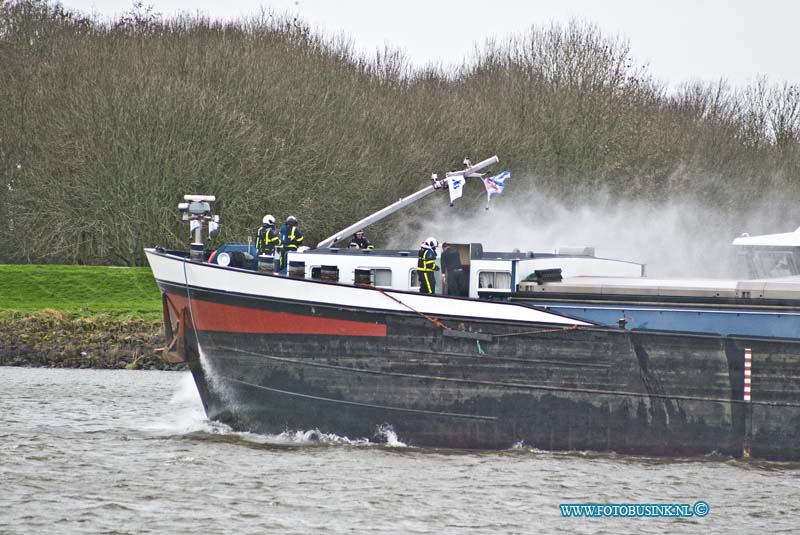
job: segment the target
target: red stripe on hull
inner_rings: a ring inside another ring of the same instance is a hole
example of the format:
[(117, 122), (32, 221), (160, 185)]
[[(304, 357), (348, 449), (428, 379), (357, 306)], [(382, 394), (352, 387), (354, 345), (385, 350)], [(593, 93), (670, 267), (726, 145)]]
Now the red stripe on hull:
[(349, 336), (376, 336), (385, 337), (387, 333), (386, 324), (326, 318), (281, 312), (275, 312), (222, 304), (196, 299), (191, 299), (191, 309), (187, 298), (171, 294), (167, 296), (176, 311), (186, 307), (188, 313), (193, 313), (195, 327), (200, 330), (241, 333), (264, 334), (319, 334)]

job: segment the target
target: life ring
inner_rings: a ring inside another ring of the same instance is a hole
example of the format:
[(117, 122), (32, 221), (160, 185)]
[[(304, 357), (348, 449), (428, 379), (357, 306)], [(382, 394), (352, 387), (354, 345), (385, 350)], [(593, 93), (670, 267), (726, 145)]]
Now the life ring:
[(214, 250), (210, 255), (208, 259), (208, 263), (213, 263), (213, 261), (218, 251), (218, 249), (216, 250)]

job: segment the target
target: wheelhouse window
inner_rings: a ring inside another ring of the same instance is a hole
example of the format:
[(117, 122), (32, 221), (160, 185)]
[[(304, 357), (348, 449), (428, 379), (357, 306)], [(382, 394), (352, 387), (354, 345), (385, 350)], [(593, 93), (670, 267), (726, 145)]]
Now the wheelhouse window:
[(415, 288), (418, 289), (420, 285), (419, 280), (418, 272), (416, 269), (412, 269), (411, 271), (410, 269), (410, 278), (409, 287), (413, 289)]
[(364, 267), (362, 268), (356, 268), (353, 273), (354, 277), (354, 283), (357, 285), (371, 285), (377, 287), (383, 287), (392, 288), (392, 270), (388, 268), (374, 268)]
[(324, 280), (334, 282), (339, 282), (339, 269), (335, 266), (324, 266), (310, 266), (311, 279)]
[(392, 270), (385, 268), (374, 268), (370, 270), (372, 279), (374, 286), (381, 287), (392, 287)]
[(791, 276), (798, 274), (798, 271), (794, 256), (790, 251), (755, 251), (753, 255), (753, 265), (756, 278), (771, 278)]
[(478, 276), (478, 289), (490, 289), (511, 290), (511, 273), (507, 271), (479, 271)]

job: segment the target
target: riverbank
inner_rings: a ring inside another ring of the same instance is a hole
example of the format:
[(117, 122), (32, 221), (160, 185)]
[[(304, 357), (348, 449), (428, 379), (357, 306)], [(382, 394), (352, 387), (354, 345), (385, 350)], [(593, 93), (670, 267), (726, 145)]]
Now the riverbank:
[(164, 345), (164, 337), (161, 322), (149, 319), (100, 315), (85, 317), (72, 317), (66, 312), (47, 310), (31, 314), (8, 312), (0, 313), (0, 365), (11, 366), (32, 366), (65, 368), (130, 369), (153, 369), (166, 370), (183, 369), (183, 367), (164, 363), (157, 349)]
[(67, 368), (138, 369), (182, 370), (182, 366), (168, 365), (163, 362), (157, 349), (164, 345), (160, 294), (149, 268), (127, 268), (98, 266), (23, 265), (0, 265), (0, 366), (37, 366)]

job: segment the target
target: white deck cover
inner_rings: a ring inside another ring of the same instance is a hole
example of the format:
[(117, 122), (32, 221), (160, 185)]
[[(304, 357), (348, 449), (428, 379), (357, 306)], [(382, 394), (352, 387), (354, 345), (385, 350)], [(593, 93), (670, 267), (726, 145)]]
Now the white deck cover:
[(220, 292), (245, 295), (271, 297), (299, 302), (304, 301), (347, 308), (351, 307), (404, 312), (417, 312), (435, 316), (448, 316), (494, 320), (549, 323), (564, 325), (591, 325), (585, 322), (520, 305), (388, 291), (342, 284), (320, 283), (308, 280), (262, 274), (248, 270), (222, 267), (214, 264), (191, 262), (181, 257), (156, 253), (153, 249), (146, 249), (147, 257), (154, 275), (157, 280)]
[(520, 291), (548, 293), (563, 293), (613, 295), (669, 296), (736, 298), (800, 299), (800, 277), (789, 277), (774, 279), (751, 280), (717, 279), (658, 279), (636, 278), (574, 277), (564, 279), (560, 282), (538, 284), (530, 282), (520, 284)]
[(793, 232), (754, 236), (750, 236), (745, 234), (734, 239), (733, 245), (738, 246), (774, 246), (778, 247), (785, 246), (800, 246), (800, 227)]

